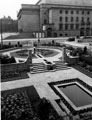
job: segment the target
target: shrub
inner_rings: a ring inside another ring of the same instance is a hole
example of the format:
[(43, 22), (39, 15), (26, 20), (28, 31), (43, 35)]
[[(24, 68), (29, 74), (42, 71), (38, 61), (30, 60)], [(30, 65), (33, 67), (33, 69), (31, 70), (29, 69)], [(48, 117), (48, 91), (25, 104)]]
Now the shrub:
[(16, 63), (16, 61), (14, 57), (12, 57), (14, 56), (10, 57), (7, 55), (0, 55), (0, 60), (1, 64), (7, 64), (12, 63)]
[(82, 52), (82, 48), (77, 48), (76, 51), (79, 55), (82, 55), (83, 51)]
[(87, 66), (84, 62), (81, 62), (77, 64), (80, 65), (82, 67), (86, 67)]
[(52, 41), (52, 45), (55, 45), (55, 41), (53, 39)]
[(83, 52), (85, 54), (87, 54), (87, 47), (85, 45)]
[(76, 50), (74, 50), (70, 52), (71, 57), (72, 56), (76, 56), (77, 54)]
[(90, 72), (92, 72), (92, 66), (90, 66), (89, 69)]
[(59, 47), (60, 47), (60, 43), (56, 42), (56, 46)]
[(71, 46), (70, 46), (65, 47), (69, 50), (73, 50), (75, 49)]
[(84, 55), (80, 56), (80, 61), (85, 61), (85, 63), (89, 64), (87, 65), (92, 65), (92, 56), (87, 56)]

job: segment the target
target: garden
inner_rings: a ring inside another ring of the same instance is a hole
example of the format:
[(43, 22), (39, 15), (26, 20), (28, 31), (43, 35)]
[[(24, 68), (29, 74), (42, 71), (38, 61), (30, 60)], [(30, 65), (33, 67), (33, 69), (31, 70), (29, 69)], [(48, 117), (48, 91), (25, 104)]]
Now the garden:
[(54, 50), (50, 50), (48, 47), (47, 49), (41, 48), (36, 48), (36, 52), (41, 54), (42, 56), (47, 57), (52, 57), (58, 54), (58, 52)]
[[(28, 57), (29, 53), (28, 50), (24, 49), (24, 50), (17, 51), (16, 54), (14, 51), (15, 56), (18, 57), (24, 57), (24, 58)], [(35, 54), (32, 54), (32, 58), (36, 58)], [(12, 53), (11, 52), (11, 54), (12, 54)]]
[(58, 117), (58, 115), (50, 102), (51, 101), (49, 101), (45, 98), (40, 99), (40, 98), (37, 92), (33, 86), (30, 86), (26, 87), (15, 89), (10, 90), (6, 91), (2, 91), (1, 94), (1, 112), (2, 120), (42, 120), (44, 117), (44, 120), (47, 120), (46, 118), (48, 118), (48, 120), (56, 120), (61, 120), (59, 115)]

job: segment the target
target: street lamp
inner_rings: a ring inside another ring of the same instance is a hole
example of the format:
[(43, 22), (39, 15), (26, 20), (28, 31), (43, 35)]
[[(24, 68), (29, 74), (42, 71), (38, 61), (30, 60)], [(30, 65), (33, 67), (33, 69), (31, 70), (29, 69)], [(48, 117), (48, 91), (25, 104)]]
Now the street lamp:
[(1, 20), (1, 48), (3, 45), (3, 41), (2, 30), (2, 18)]

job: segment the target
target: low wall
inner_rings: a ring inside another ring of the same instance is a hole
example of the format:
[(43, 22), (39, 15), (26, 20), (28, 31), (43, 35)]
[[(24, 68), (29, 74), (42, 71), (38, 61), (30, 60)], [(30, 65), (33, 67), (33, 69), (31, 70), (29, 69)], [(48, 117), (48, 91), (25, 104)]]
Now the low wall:
[(7, 52), (13, 50), (19, 49), (21, 47), (14, 47), (12, 48), (0, 50), (0, 53)]
[(73, 57), (67, 56), (66, 58), (66, 62), (70, 65), (74, 65), (74, 64), (78, 63), (79, 59), (79, 57)]
[(19, 63), (17, 64), (13, 64), (1, 65), (1, 74), (4, 74), (8, 72), (19, 71), (26, 71), (27, 70), (28, 72), (29, 68), (29, 67), (27, 63)]
[(30, 49), (29, 54), (29, 56), (26, 62), (22, 63), (6, 64), (2, 64), (0, 67), (1, 69), (1, 74), (6, 74), (4, 73), (10, 72), (21, 71), (19, 72), (24, 71), (28, 71), (30, 66), (32, 65), (32, 51)]

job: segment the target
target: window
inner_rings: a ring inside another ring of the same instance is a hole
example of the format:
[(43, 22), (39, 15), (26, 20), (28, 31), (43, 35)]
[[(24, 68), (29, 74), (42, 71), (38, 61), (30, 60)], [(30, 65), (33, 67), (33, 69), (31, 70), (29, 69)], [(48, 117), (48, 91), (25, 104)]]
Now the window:
[(78, 16), (77, 18), (76, 16), (76, 22), (80, 21), (79, 20)]
[(67, 36), (67, 33), (64, 35)]
[(87, 14), (90, 14), (90, 11), (87, 11)]
[(62, 36), (62, 32), (61, 34), (58, 36)]
[(73, 17), (71, 17), (71, 22), (73, 22)]
[(70, 27), (71, 30), (75, 29), (74, 28), (74, 24), (71, 24)]
[(65, 13), (68, 14), (68, 10), (66, 10)]
[(76, 14), (79, 14), (79, 11), (76, 11)]
[(87, 21), (88, 23), (90, 20), (88, 16)]
[(47, 20), (45, 18), (44, 20), (44, 24), (47, 24)]
[(71, 14), (73, 14), (73, 11), (71, 11)]
[(62, 22), (62, 17), (58, 18), (60, 19), (60, 22)]
[(57, 33), (54, 33), (54, 37), (57, 37)]
[(84, 14), (84, 11), (82, 11), (82, 14)]
[(60, 10), (60, 14), (62, 14), (62, 10)]
[(79, 24), (76, 24), (76, 29), (79, 29)]
[(65, 24), (65, 30), (68, 30), (68, 24)]
[(84, 17), (82, 17), (81, 21), (84, 22)]
[(65, 22), (68, 22), (68, 17), (65, 17)]
[(63, 24), (60, 23), (59, 26), (59, 30), (62, 30), (63, 28)]

